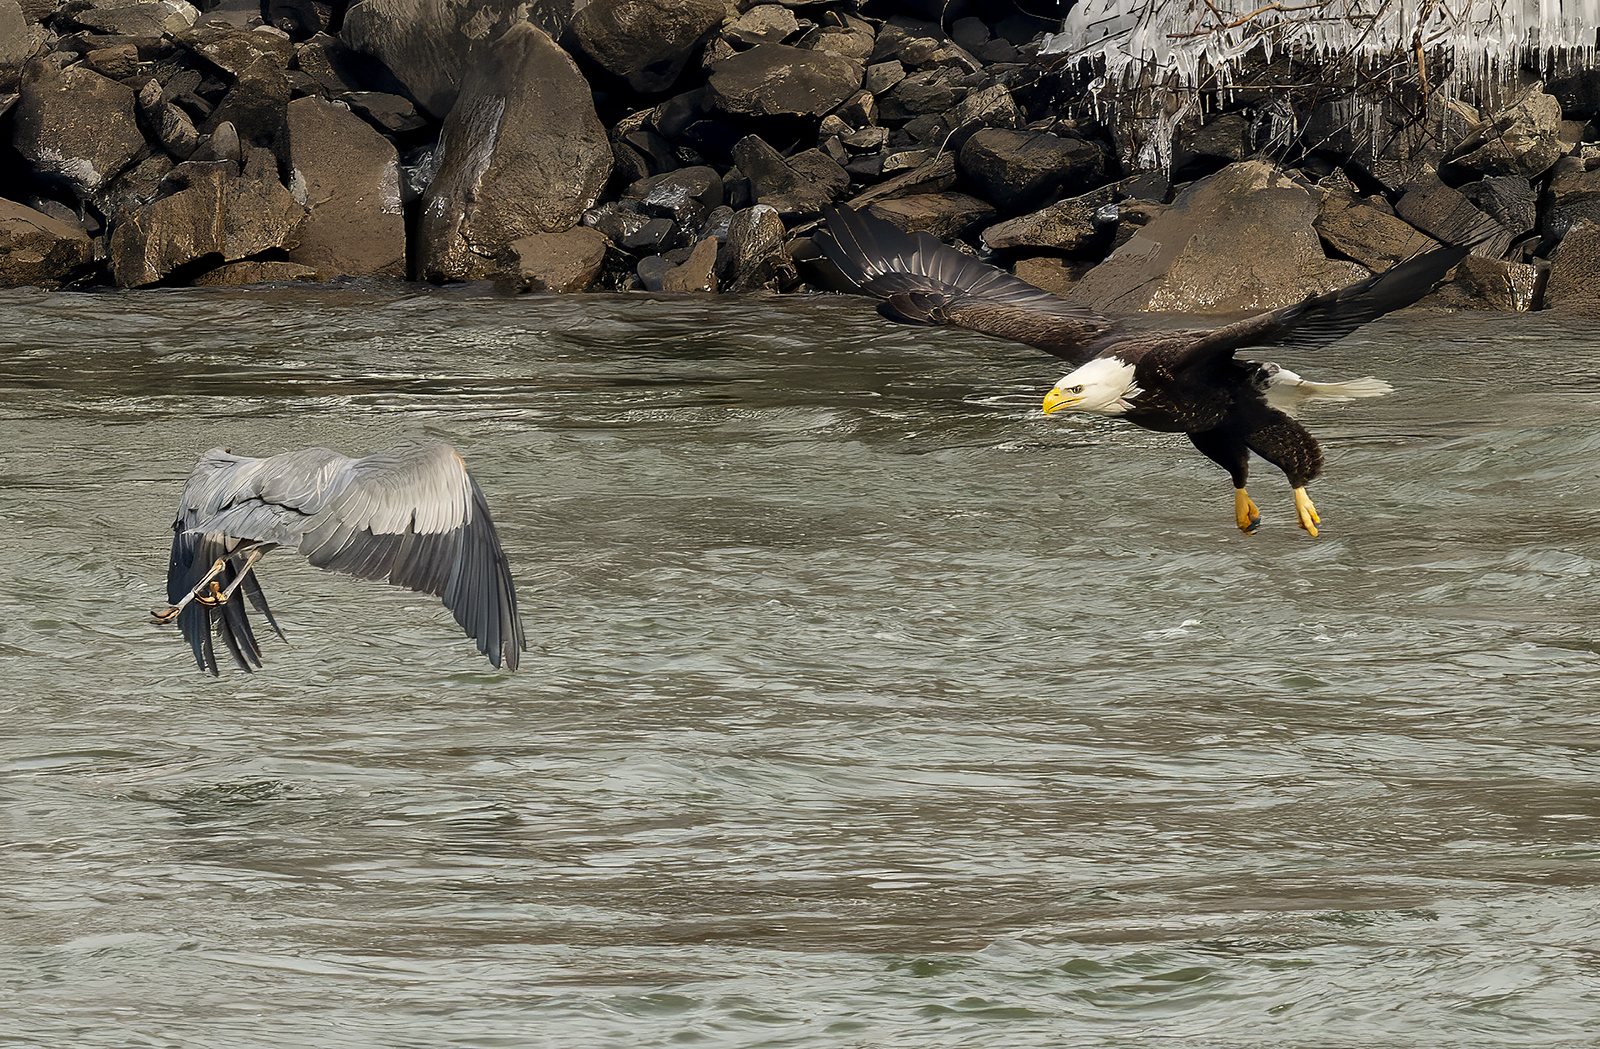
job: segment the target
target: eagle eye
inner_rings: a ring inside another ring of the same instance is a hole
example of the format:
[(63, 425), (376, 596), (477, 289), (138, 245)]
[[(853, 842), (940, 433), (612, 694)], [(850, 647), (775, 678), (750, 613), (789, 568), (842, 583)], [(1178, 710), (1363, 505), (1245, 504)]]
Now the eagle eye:
[(1071, 394), (1081, 394), (1084, 389), (1084, 385), (1077, 385), (1070, 388), (1067, 392)]

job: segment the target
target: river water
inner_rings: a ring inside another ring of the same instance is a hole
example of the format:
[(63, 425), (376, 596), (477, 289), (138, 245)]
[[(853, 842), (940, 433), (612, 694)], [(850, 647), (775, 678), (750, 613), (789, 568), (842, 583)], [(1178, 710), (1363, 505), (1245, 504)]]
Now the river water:
[[(1600, 544), (1600, 339), (1592, 322), (1410, 311), (1289, 365), (1312, 377), (1384, 376), (1396, 395), (1307, 414), (1327, 450), (1320, 540), (1299, 532), (1283, 477), (1258, 464), (1259, 534), (1237, 533), (1227, 478), (1178, 437), (1036, 410), (1062, 368), (1034, 351), (961, 332), (888, 325), (861, 299), (508, 298), (397, 288), (4, 295), (0, 339), (0, 1043), (48, 1046), (974, 1046), (1592, 1045), (1600, 1014), (1600, 666), (1595, 596)], [(199, 451), (218, 444), (251, 455), (320, 443), (354, 455), (419, 438), (454, 442), (485, 489), (518, 582), (531, 647), (516, 675), (492, 672), (433, 598), (320, 572), (280, 551), (261, 570), (289, 644), (264, 636), (265, 671), (202, 676), (173, 628), (156, 627), (175, 500)]]

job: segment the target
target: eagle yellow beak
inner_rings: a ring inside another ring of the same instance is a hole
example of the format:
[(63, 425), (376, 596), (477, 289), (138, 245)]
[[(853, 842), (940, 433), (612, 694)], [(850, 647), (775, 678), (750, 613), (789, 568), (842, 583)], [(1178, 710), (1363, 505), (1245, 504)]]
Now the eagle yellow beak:
[(1083, 400), (1081, 396), (1067, 394), (1061, 387), (1057, 386), (1048, 393), (1043, 401), (1042, 408), (1043, 413), (1047, 415), (1064, 408), (1069, 408)]

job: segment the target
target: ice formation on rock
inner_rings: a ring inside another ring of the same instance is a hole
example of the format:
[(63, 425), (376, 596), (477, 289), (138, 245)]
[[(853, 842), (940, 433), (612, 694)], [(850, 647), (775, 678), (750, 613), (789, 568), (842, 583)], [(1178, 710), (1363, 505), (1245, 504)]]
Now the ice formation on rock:
[(1268, 61), (1282, 52), (1311, 59), (1350, 58), (1374, 68), (1446, 48), (1453, 57), (1446, 80), (1430, 87), (1455, 97), (1466, 84), (1481, 89), (1509, 77), (1524, 64), (1548, 73), (1553, 67), (1592, 66), (1595, 55), (1600, 0), (1235, 0), (1078, 0), (1066, 14), (1061, 32), (1047, 36), (1042, 52), (1088, 63), (1099, 74), (1089, 88), (1100, 102), (1138, 87), (1146, 93), (1139, 156), (1128, 158), (1146, 169), (1168, 164), (1172, 129), (1195, 108), (1200, 92), (1229, 90), (1243, 58), (1257, 47)]

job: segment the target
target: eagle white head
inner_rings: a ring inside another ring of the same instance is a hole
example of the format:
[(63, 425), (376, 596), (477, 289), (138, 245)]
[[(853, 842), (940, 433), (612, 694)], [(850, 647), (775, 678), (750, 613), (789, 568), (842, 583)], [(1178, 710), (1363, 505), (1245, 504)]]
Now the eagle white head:
[(1089, 361), (1061, 379), (1045, 398), (1041, 409), (1046, 415), (1062, 409), (1114, 415), (1120, 415), (1132, 409), (1132, 399), (1144, 391), (1134, 383), (1135, 366), (1117, 357), (1103, 357)]

